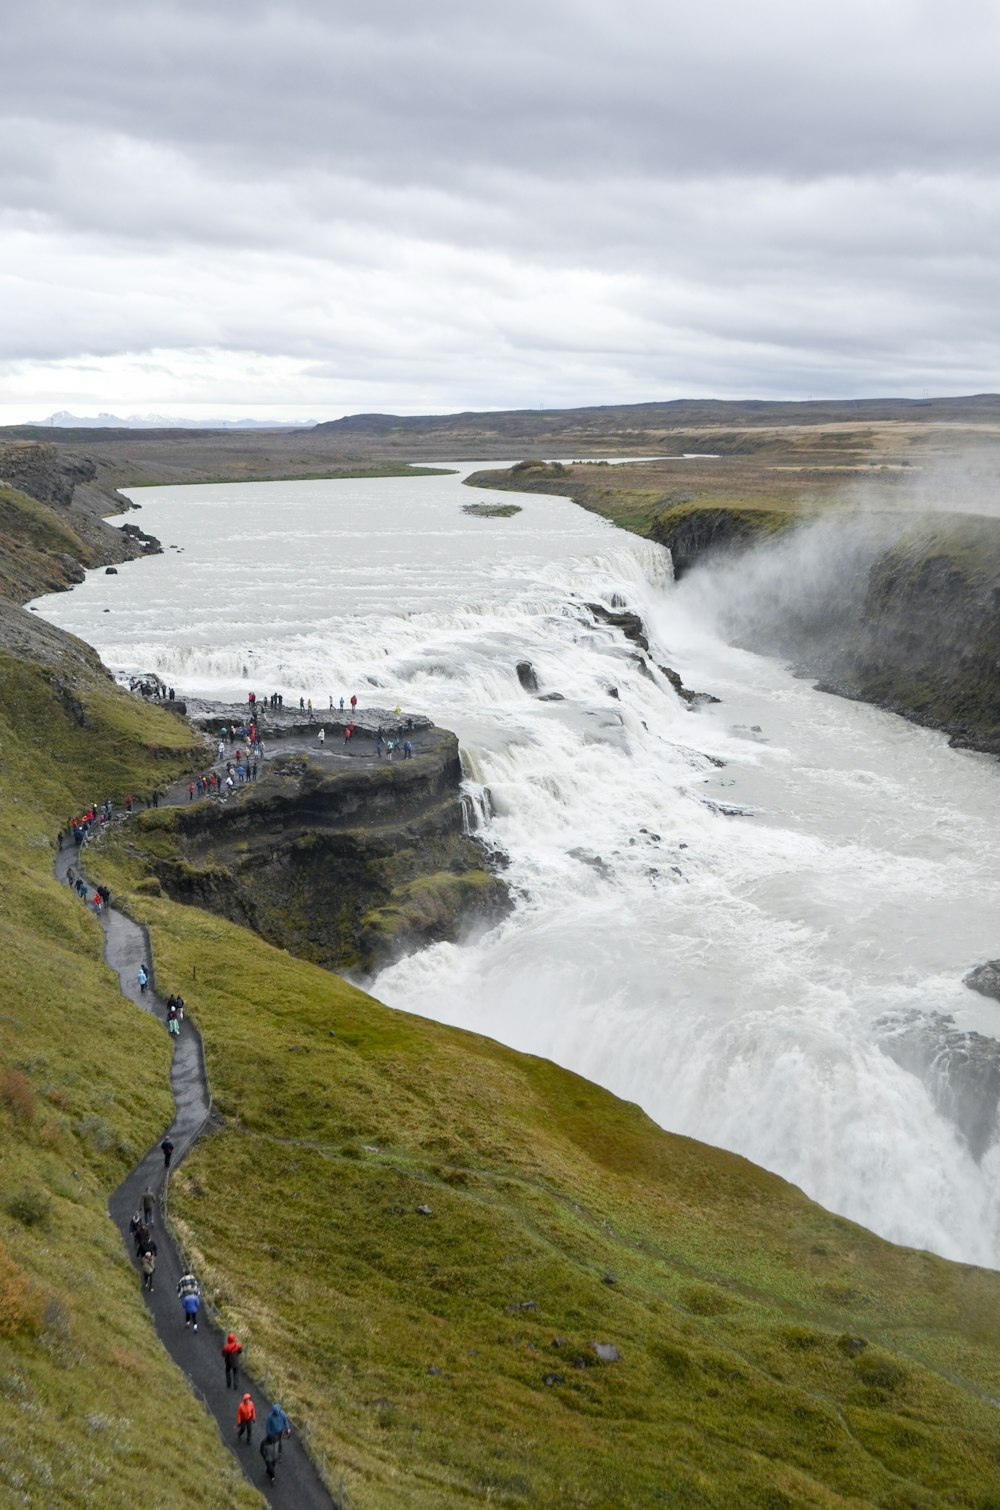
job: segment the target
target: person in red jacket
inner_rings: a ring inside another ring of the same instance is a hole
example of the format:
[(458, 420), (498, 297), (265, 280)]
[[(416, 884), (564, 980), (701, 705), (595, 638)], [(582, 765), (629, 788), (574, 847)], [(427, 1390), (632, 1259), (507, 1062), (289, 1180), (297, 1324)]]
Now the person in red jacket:
[(242, 1440), (245, 1431), (247, 1445), (251, 1445), (253, 1424), (256, 1418), (255, 1406), (250, 1395), (247, 1391), (243, 1396), (237, 1411), (236, 1419), (238, 1430), (238, 1439)]
[(238, 1371), (242, 1345), (236, 1340), (234, 1332), (230, 1332), (222, 1348), (222, 1353), (225, 1365), (226, 1387), (238, 1388)]

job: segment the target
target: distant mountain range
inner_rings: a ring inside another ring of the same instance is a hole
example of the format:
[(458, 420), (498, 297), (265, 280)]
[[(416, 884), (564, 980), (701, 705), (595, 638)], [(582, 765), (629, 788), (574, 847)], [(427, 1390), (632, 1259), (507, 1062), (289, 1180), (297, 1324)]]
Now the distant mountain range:
[(509, 435), (520, 439), (557, 434), (567, 429), (593, 436), (608, 434), (625, 437), (652, 430), (698, 429), (722, 426), (775, 426), (898, 421), (926, 421), (965, 423), (1000, 422), (1000, 394), (955, 397), (790, 400), (681, 400), (572, 408), (493, 411), (423, 416), (401, 416), (389, 414), (357, 414), (317, 424), (315, 435), (354, 436), (383, 439), (420, 435), (458, 436), (470, 432), (502, 438)]
[(307, 429), (317, 423), (314, 419), (278, 423), (247, 418), (235, 420), (213, 418), (201, 419), (167, 417), (155, 414), (121, 417), (108, 413), (102, 413), (96, 416), (78, 416), (66, 411), (59, 411), (41, 421), (31, 422), (32, 426), (42, 427), (82, 429), (138, 429), (277, 430)]

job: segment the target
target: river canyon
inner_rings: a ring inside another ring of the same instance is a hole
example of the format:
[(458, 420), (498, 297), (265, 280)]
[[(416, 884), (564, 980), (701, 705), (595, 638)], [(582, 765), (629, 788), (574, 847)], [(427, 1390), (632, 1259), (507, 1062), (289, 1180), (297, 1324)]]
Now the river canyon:
[[(423, 714), (459, 735), (471, 823), (504, 860), (515, 907), (497, 927), (412, 954), (360, 983), (388, 1004), (477, 1031), (566, 1065), (642, 1106), (663, 1127), (735, 1150), (798, 1184), (814, 1199), (894, 1240), (996, 1268), (1000, 1254), (1000, 1157), (991, 1051), (1000, 1009), (961, 984), (966, 970), (997, 952), (995, 904), (1000, 874), (996, 763), (878, 709), (819, 692), (778, 661), (731, 645), (721, 628), (726, 580), (706, 567), (675, 585), (668, 551), (624, 532), (560, 497), (496, 495), (522, 508), (513, 518), (469, 517), (462, 506), (491, 495), (462, 487), (462, 470), (447, 476), (137, 489), (138, 520), (166, 549), (35, 604), (49, 620), (89, 641), (115, 673), (154, 671), (184, 694), (230, 699), (277, 690), (325, 709), (331, 697)], [(641, 616), (650, 648), (645, 654), (606, 617), (624, 609)], [(718, 702), (683, 700), (660, 665)], [(987, 1068), (969, 1074), (970, 1042)]]

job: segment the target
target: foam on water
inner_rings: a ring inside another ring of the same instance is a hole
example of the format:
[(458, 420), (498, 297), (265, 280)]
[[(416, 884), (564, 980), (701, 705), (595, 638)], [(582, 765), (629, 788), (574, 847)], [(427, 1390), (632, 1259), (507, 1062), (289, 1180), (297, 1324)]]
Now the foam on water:
[[(482, 837), (506, 851), (516, 910), (498, 929), (459, 945), (438, 945), (381, 972), (368, 986), (384, 1000), (554, 1058), (641, 1104), (664, 1126), (735, 1149), (793, 1180), (819, 1201), (896, 1240), (992, 1266), (1000, 1243), (1000, 1157), (995, 1143), (978, 1163), (920, 1077), (884, 1052), (886, 1013), (951, 1013), (959, 1024), (992, 1033), (998, 1010), (960, 985), (968, 966), (996, 953), (994, 901), (1000, 876), (996, 766), (888, 715), (818, 693), (773, 662), (726, 645), (696, 595), (674, 588), (666, 551), (621, 533), (564, 500), (525, 496), (515, 519), (469, 519), (455, 477), (142, 490), (143, 526), (180, 547), (40, 604), (47, 616), (93, 643), (116, 670), (155, 670), (183, 691), (210, 696), (308, 695), (322, 708), (330, 693), (426, 713), (459, 734), (473, 811), (489, 815)], [(653, 654), (722, 703), (691, 713), (656, 669), (646, 677), (620, 632), (594, 619), (587, 603), (620, 604), (643, 614)], [(560, 701), (542, 702), (522, 689), (514, 667), (524, 659)]]

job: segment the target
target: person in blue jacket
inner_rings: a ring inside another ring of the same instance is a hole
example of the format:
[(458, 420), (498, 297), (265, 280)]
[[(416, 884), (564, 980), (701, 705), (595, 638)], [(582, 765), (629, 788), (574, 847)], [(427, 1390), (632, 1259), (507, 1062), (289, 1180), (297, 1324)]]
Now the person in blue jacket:
[(280, 1404), (276, 1403), (272, 1407), (265, 1424), (266, 1440), (277, 1444), (279, 1459), (281, 1455), (281, 1446), (282, 1438), (290, 1435), (291, 1428), (288, 1418)]
[(177, 1292), (182, 1304), (185, 1314), (185, 1327), (193, 1326), (193, 1330), (197, 1332), (198, 1328), (197, 1319), (200, 1306), (200, 1287), (197, 1280), (193, 1274), (189, 1272), (182, 1275), (177, 1286)]

